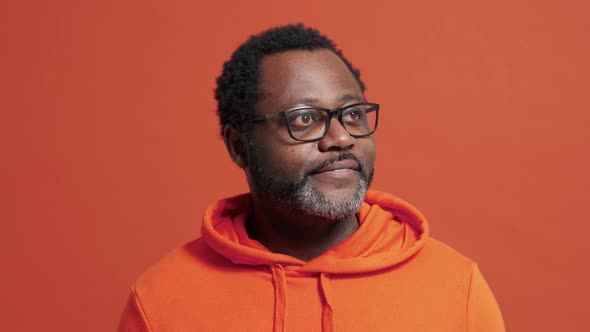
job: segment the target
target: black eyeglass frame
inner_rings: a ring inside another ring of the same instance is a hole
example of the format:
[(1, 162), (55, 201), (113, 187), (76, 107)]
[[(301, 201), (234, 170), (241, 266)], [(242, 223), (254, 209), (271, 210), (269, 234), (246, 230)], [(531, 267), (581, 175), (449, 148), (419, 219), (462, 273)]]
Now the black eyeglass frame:
[[(380, 105), (376, 103), (362, 102), (344, 106), (337, 109), (333, 109), (314, 106), (299, 107), (286, 110), (275, 113), (256, 115), (250, 120), (253, 122), (258, 122), (280, 117), (287, 119), (287, 113), (309, 109), (321, 110), (328, 113), (324, 133), (319, 138), (309, 139), (297, 139), (292, 133), (291, 125), (286, 121), (287, 128), (290, 136), (295, 140), (303, 142), (311, 142), (320, 140), (326, 136), (330, 126), (332, 117), (337, 114), (338, 120), (343, 127), (352, 137), (359, 138), (367, 137), (373, 134), (377, 129)], [(359, 106), (362, 105), (367, 105), (373, 107), (376, 116), (374, 128), (369, 133), (360, 135), (350, 133), (343, 121), (342, 116), (343, 111), (353, 107)]]

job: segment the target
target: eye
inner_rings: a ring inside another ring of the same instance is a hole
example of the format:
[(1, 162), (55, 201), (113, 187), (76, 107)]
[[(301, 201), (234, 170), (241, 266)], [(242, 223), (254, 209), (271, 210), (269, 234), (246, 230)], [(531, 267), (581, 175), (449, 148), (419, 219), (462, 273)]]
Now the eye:
[(366, 111), (360, 108), (353, 108), (345, 111), (342, 115), (343, 120), (347, 123), (355, 123), (360, 121), (364, 119), (366, 114)]
[(313, 120), (311, 115), (308, 113), (300, 115), (297, 119), (298, 120), (302, 123), (307, 124)]
[(347, 119), (351, 121), (355, 121), (359, 119), (360, 117), (360, 112), (358, 110), (354, 110), (347, 114)]
[(288, 115), (288, 119), (289, 123), (293, 129), (304, 129), (315, 125), (320, 120), (319, 111), (311, 109), (307, 109), (305, 110), (293, 111)]

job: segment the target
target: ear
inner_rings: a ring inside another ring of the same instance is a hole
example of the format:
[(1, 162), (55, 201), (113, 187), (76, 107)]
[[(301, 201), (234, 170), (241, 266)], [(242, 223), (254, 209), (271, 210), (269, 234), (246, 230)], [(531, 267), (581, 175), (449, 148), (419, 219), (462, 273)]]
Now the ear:
[(223, 136), (227, 151), (232, 159), (239, 167), (243, 169), (247, 166), (248, 162), (247, 149), (247, 144), (248, 144), (246, 135), (235, 128), (231, 124), (226, 124), (223, 129)]

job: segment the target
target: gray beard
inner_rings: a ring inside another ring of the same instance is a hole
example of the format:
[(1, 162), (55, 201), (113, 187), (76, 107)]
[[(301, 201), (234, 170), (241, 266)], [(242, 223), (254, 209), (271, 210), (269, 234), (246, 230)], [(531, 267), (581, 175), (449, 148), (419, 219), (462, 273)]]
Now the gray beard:
[[(251, 150), (249, 154), (250, 158), (249, 162), (250, 164), (249, 181), (252, 189), (255, 193), (272, 199), (279, 202), (296, 213), (317, 217), (331, 221), (343, 220), (357, 213), (360, 208), (372, 179), (373, 173), (373, 168), (367, 173), (365, 169), (361, 168), (359, 184), (351, 198), (343, 199), (328, 199), (313, 187), (308, 174), (299, 182), (273, 178), (266, 173), (263, 167), (260, 167), (258, 159), (255, 152)], [(347, 159), (354, 159), (362, 167), (360, 161), (354, 155), (347, 153), (343, 153), (331, 162)]]

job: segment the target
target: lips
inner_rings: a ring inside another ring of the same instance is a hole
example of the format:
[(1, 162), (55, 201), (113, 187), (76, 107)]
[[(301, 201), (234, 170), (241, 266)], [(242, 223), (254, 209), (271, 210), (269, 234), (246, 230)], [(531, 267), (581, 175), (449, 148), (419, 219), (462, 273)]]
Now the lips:
[(349, 170), (358, 171), (359, 169), (359, 165), (355, 160), (349, 159), (345, 159), (347, 160), (341, 160), (330, 163), (328, 165), (324, 166), (321, 167), (313, 171), (312, 174), (325, 173), (325, 172), (338, 171), (344, 171)]

